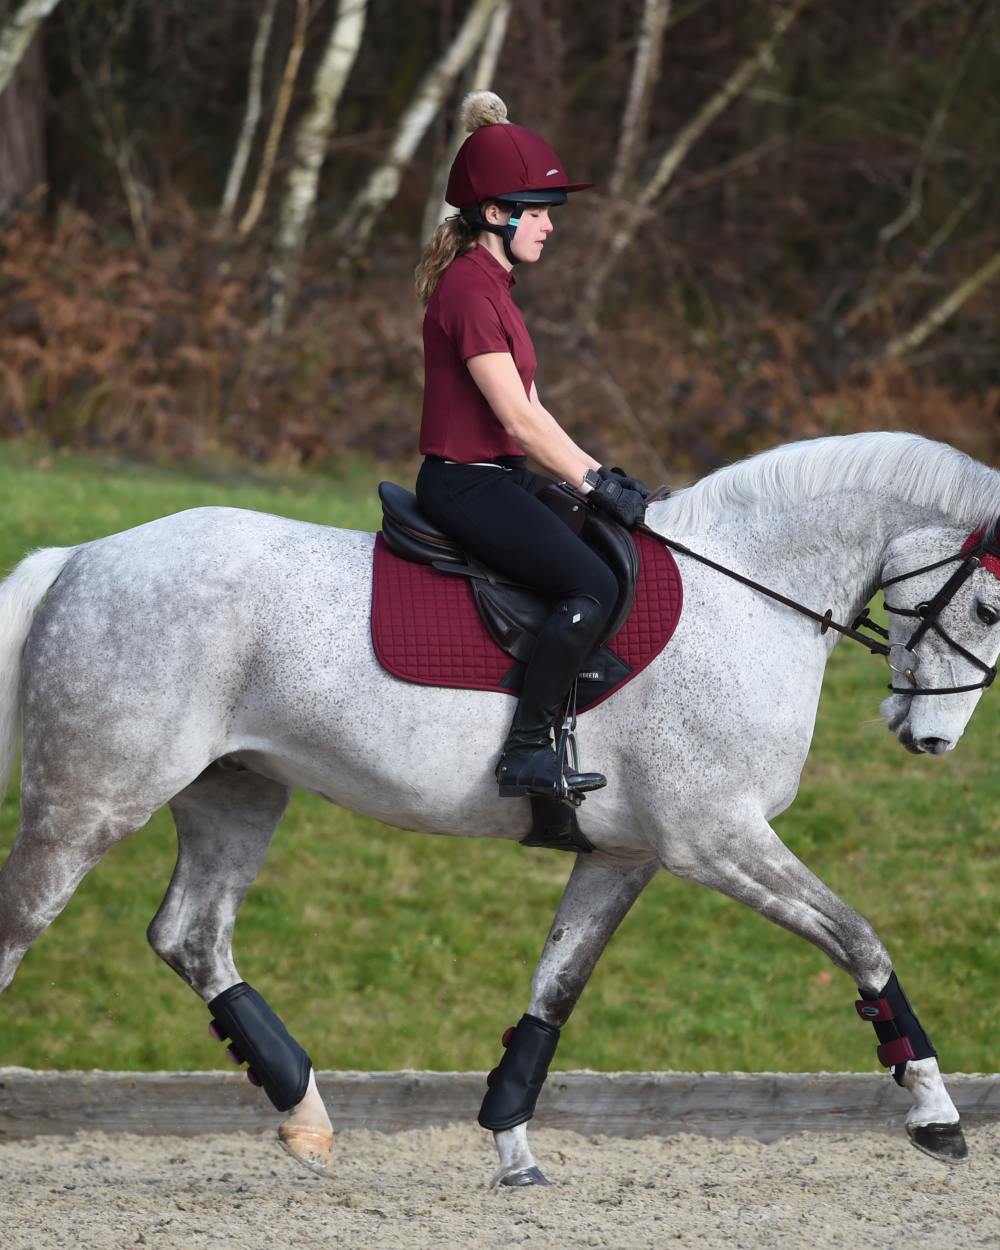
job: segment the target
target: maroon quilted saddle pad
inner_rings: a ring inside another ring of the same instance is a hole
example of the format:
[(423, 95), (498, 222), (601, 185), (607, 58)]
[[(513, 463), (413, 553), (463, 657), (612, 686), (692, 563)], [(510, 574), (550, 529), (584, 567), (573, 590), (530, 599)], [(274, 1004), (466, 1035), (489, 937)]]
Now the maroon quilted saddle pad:
[[(514, 693), (503, 681), (515, 661), (490, 638), (479, 617), (468, 580), (395, 556), (379, 533), (375, 541), (371, 628), (374, 651), (383, 668), (398, 678), (418, 684)], [(629, 669), (628, 675), (615, 685), (589, 698), (581, 683), (578, 710), (583, 712), (603, 701), (645, 668), (665, 647), (676, 627), (682, 608), (682, 583), (675, 560), (667, 548), (644, 534), (633, 534), (640, 565), (634, 606), (625, 624), (606, 645)]]

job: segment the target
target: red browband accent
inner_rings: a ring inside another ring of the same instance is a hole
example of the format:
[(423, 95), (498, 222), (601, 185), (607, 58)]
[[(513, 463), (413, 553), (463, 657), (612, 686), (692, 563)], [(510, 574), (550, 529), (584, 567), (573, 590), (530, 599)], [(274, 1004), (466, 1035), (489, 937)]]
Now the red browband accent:
[[(986, 552), (981, 556), (981, 566), (1000, 580), (1000, 556)], [(969, 536), (961, 550), (963, 556), (968, 555), (984, 537), (985, 527), (980, 527)]]

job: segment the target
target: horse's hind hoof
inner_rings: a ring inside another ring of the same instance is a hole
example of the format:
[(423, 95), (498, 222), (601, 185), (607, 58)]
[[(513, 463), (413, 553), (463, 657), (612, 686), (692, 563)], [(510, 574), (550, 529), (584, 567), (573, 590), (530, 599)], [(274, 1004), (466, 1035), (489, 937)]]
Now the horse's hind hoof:
[(326, 1176), (331, 1160), (333, 1135), (330, 1130), (309, 1128), (300, 1126), (282, 1124), (278, 1130), (278, 1140), (280, 1145), (291, 1157), (317, 1175)]
[(551, 1184), (537, 1166), (533, 1166), (505, 1174), (501, 1173), (494, 1181), (491, 1189), (498, 1186), (509, 1187), (522, 1187), (536, 1185), (547, 1186)]
[(950, 1124), (932, 1124), (917, 1126), (907, 1126), (907, 1131), (913, 1145), (922, 1152), (934, 1158), (947, 1163), (958, 1163), (966, 1161), (968, 1157), (968, 1149), (960, 1123)]

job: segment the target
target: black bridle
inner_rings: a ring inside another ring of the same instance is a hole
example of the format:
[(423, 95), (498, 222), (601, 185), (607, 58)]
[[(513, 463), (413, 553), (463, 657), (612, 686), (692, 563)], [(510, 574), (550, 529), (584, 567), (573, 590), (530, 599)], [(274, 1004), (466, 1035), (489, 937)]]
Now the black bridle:
[[(873, 621), (866, 607), (849, 627), (832, 620), (832, 610), (819, 613), (660, 534), (644, 524), (637, 529), (677, 552), (685, 555), (818, 622), (821, 635), (831, 629), (865, 646), (871, 653), (885, 657), (893, 674), (902, 673), (912, 684), (902, 689), (890, 683), (889, 690), (910, 697), (964, 693), (989, 687), (996, 678), (996, 666), (987, 664), (953, 640), (940, 623), (939, 617), (958, 591), (982, 562), (984, 555), (1000, 556), (1000, 546), (983, 536), (959, 552), (933, 563), (886, 580), (880, 587), (883, 592), (889, 587), (957, 561), (962, 562), (933, 598), (911, 609), (894, 607), (885, 601), (886, 611), (894, 615), (914, 617), (920, 622), (906, 644), (887, 645), (861, 632), (866, 629), (889, 641), (889, 632)], [(951, 687), (923, 687), (918, 685), (916, 675), (919, 663), (915, 648), (930, 629), (936, 632), (952, 649), (984, 674), (983, 681), (974, 684)]]
[[(962, 646), (949, 635), (940, 622), (940, 615), (972, 574), (981, 564), (984, 555), (1000, 555), (1000, 548), (983, 537), (972, 547), (937, 562), (887, 580), (882, 585), (881, 590), (958, 560), (960, 564), (931, 600), (917, 604), (913, 609), (895, 607), (885, 600), (885, 609), (890, 614), (917, 619), (919, 623), (906, 644), (891, 647), (887, 659), (893, 673), (902, 673), (913, 685), (903, 688), (889, 687), (894, 693), (912, 696), (965, 693), (990, 687), (996, 676), (996, 666), (987, 664)], [(918, 668), (916, 648), (927, 632), (932, 630), (964, 659), (985, 674), (981, 682), (961, 686), (932, 688), (918, 686), (915, 674)]]

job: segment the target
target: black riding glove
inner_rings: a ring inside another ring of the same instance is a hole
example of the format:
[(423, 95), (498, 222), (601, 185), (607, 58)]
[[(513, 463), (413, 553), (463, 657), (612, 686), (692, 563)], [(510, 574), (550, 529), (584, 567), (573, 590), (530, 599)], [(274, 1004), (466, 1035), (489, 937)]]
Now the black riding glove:
[(603, 479), (617, 481), (621, 485), (631, 490), (637, 491), (645, 500), (651, 493), (645, 483), (628, 475), (619, 467), (608, 468), (601, 465), (597, 470), (598, 475)]
[(588, 502), (626, 527), (631, 529), (642, 523), (645, 517), (645, 503), (643, 495), (637, 490), (624, 486), (616, 475), (609, 473), (604, 477), (604, 470), (599, 470), (603, 480), (587, 496)]

